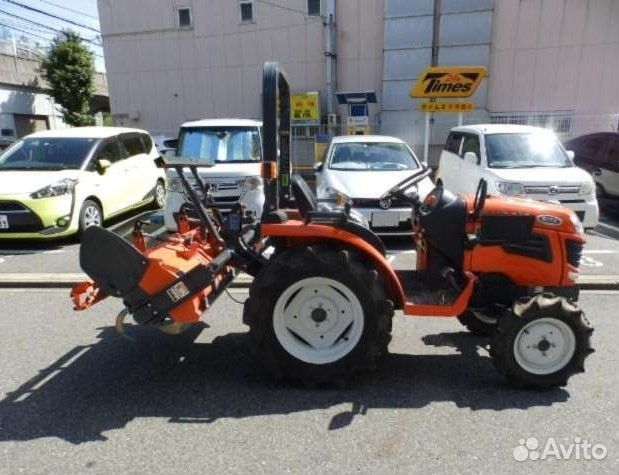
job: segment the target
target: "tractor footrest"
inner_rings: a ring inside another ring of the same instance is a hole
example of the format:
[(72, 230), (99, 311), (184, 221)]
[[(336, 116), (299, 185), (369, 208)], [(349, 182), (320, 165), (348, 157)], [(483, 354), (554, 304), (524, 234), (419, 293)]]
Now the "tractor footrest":
[(453, 304), (459, 296), (461, 292), (453, 287), (449, 282), (439, 276), (433, 276), (426, 272), (416, 271), (407, 271), (401, 270), (396, 272), (405, 292), (407, 300), (417, 305), (425, 305), (448, 306)]

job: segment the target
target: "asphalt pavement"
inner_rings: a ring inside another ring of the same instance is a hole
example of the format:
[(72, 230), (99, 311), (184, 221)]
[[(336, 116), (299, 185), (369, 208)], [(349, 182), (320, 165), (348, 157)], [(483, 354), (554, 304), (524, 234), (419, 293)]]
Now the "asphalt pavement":
[[(483, 341), (468, 334), (455, 319), (395, 317), (390, 353), (375, 375), (362, 378), (346, 388), (307, 389), (287, 383), (275, 383), (266, 378), (254, 358), (246, 328), (241, 322), (241, 306), (224, 294), (207, 313), (204, 322), (178, 337), (166, 336), (152, 328), (129, 326), (126, 338), (116, 335), (111, 325), (122, 304), (110, 298), (85, 312), (72, 312), (66, 289), (0, 289), (2, 341), (0, 350), (0, 473), (150, 474), (223, 473), (363, 473), (423, 474), (434, 473), (491, 474), (619, 474), (619, 397), (617, 292), (583, 292), (580, 304), (596, 328), (592, 342), (597, 351), (587, 360), (586, 373), (573, 377), (566, 388), (542, 392), (511, 389), (494, 370)], [(573, 449), (567, 461), (552, 457), (536, 458), (550, 441)], [(574, 455), (584, 442), (604, 447), (605, 457), (599, 460)], [(520, 443), (526, 440), (530, 447), (534, 437), (540, 449), (529, 453)], [(240, 302), (246, 298), (245, 290), (235, 289), (231, 295)], [(524, 452), (527, 461), (515, 460)]]

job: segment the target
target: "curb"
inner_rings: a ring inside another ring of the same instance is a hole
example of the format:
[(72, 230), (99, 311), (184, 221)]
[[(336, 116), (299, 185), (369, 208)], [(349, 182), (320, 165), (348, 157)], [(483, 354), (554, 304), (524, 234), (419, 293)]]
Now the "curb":
[[(82, 273), (4, 273), (0, 275), (0, 288), (71, 288), (77, 283), (83, 281), (88, 280), (88, 276)], [(580, 275), (578, 281), (578, 285), (581, 290), (619, 290), (619, 276), (611, 275)], [(251, 276), (241, 273), (229, 285), (230, 288), (248, 288), (253, 280)]]

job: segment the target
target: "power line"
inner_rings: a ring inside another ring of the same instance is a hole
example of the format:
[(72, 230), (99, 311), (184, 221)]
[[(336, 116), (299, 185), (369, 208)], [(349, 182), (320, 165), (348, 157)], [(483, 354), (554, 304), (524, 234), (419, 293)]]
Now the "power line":
[(89, 14), (84, 12), (80, 11), (55, 3), (48, 0), (38, 0), (41, 2), (61, 9), (87, 17), (98, 21), (98, 17)]
[[(37, 26), (45, 28), (52, 31), (56, 33), (63, 33), (63, 31), (49, 26), (35, 21), (25, 17), (7, 11), (0, 8), (0, 13), (16, 18), (20, 20), (25, 21)], [(78, 35), (79, 38), (84, 41), (92, 44), (96, 46), (101, 46), (100, 44), (92, 40), (87, 38), (83, 38), (82, 36)]]
[(255, 0), (260, 3), (278, 8), (292, 12), (299, 13), (305, 16), (308, 16), (306, 11), (299, 10), (292, 8), (279, 4), (270, 2), (266, 0)]
[(82, 28), (101, 34), (99, 30), (63, 17), (38, 9), (14, 0), (1, 0), (23, 8), (31, 11), (51, 17), (64, 22), (69, 23)]
[[(37, 38), (45, 41), (49, 43), (53, 40), (52, 39), (44, 37), (26, 30), (1, 22), (0, 21), (0, 26), (2, 26), (11, 30), (17, 31), (31, 37)], [(93, 55), (100, 58), (104, 58), (104, 56), (93, 51), (90, 51)]]

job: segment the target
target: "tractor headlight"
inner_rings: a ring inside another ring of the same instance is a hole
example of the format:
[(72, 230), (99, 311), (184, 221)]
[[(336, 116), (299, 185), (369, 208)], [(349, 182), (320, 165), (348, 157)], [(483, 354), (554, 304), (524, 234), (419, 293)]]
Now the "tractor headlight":
[(573, 224), (575, 229), (578, 233), (583, 234), (584, 232), (584, 227), (581, 221), (576, 214), (576, 213), (572, 212), (571, 214), (570, 212), (570, 220), (572, 224)]
[(504, 195), (513, 196), (525, 196), (525, 188), (523, 184), (519, 183), (502, 182), (498, 182), (497, 185), (498, 192)]
[(261, 176), (251, 176), (239, 181), (239, 185), (242, 189), (242, 190), (247, 192), (252, 191), (263, 186), (264, 182)]
[(595, 192), (595, 185), (591, 182), (586, 182), (581, 185), (579, 192), (579, 196), (590, 196), (594, 194)]
[(72, 193), (78, 181), (77, 179), (64, 179), (45, 187), (31, 194), (31, 198), (36, 199), (48, 198), (67, 194)]

